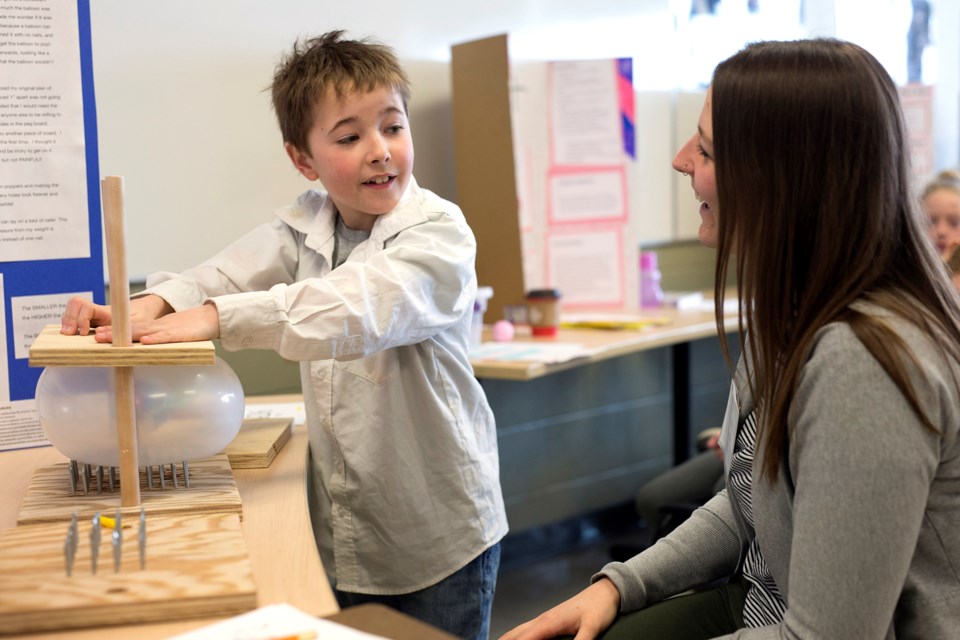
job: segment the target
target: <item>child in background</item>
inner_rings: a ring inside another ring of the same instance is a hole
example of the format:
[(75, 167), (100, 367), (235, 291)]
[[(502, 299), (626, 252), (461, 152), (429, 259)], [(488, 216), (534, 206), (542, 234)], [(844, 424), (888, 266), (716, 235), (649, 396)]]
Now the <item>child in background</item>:
[[(276, 220), (255, 229), (200, 266), (180, 274), (158, 273), (148, 278), (146, 291), (131, 301), (133, 338), (147, 344), (219, 338), (224, 349), (269, 348), (300, 363), (311, 450), (311, 507), (318, 548), (341, 607), (379, 601), (463, 638), (486, 639), (499, 559), (499, 542), (508, 530), (500, 486), (494, 417), (467, 357), (476, 287), (474, 238), (459, 208), (418, 186), (412, 175), (414, 152), (407, 114), (408, 81), (391, 49), (371, 42), (346, 40), (338, 30), (297, 44), (276, 69), (271, 93), (286, 150), (297, 171), (326, 190), (308, 190), (291, 206), (278, 211)], [(86, 334), (94, 326), (98, 342), (110, 342), (110, 309), (76, 298), (69, 302), (61, 323), (63, 334)]]
[(960, 290), (960, 255), (956, 251), (960, 244), (960, 172), (953, 170), (944, 170), (937, 174), (925, 187), (922, 194), (922, 205), (929, 219), (929, 229), (931, 238), (936, 246), (937, 250), (947, 263), (953, 277), (954, 285)]

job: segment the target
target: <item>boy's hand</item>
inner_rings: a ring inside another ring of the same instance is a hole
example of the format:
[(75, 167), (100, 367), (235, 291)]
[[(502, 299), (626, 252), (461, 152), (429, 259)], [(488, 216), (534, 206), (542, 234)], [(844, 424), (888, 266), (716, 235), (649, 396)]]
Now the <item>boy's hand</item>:
[(110, 323), (111, 317), (110, 306), (98, 305), (88, 300), (75, 296), (69, 300), (61, 319), (61, 334), (68, 335), (88, 335), (90, 328)]
[[(110, 326), (112, 319), (112, 314), (109, 306), (99, 305), (79, 297), (74, 297), (69, 300), (61, 319), (61, 333), (67, 335), (87, 335), (92, 327)], [(161, 297), (154, 295), (148, 295), (130, 301), (130, 309), (131, 323), (144, 322), (163, 316), (172, 312), (172, 307)]]
[[(199, 341), (219, 338), (219, 316), (216, 306), (210, 303), (180, 312), (167, 314), (155, 319), (141, 320), (131, 320), (132, 339), (143, 344), (155, 344)], [(95, 338), (97, 342), (112, 342), (112, 328), (108, 326), (101, 326), (96, 329)]]

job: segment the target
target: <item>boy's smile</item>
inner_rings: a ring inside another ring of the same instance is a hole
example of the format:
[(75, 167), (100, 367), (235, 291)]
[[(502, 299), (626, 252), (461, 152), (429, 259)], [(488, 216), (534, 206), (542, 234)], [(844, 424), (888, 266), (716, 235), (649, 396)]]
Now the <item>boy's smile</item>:
[(379, 87), (369, 92), (352, 91), (339, 98), (330, 90), (315, 106), (315, 120), (308, 136), (309, 151), (300, 150), (287, 143), (287, 152), (296, 167), (308, 180), (319, 180), (327, 190), (348, 229), (370, 230), (377, 216), (383, 215), (394, 209), (409, 184), (414, 158), (413, 144), (406, 112), (400, 95), (390, 87)]

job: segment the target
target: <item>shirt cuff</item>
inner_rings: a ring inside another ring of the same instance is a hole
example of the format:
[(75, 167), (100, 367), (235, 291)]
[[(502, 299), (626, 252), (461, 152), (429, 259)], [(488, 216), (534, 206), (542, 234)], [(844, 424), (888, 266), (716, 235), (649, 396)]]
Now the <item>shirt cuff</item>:
[(270, 292), (246, 292), (214, 297), (207, 300), (216, 306), (220, 321), (220, 343), (223, 348), (230, 351), (244, 349), (267, 349), (279, 351), (286, 315), (283, 309), (279, 307), (275, 298)]

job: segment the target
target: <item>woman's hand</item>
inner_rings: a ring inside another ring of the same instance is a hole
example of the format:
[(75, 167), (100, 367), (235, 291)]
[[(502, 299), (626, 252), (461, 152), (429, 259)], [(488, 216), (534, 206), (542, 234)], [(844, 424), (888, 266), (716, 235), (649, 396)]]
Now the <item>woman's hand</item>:
[(604, 578), (595, 583), (575, 596), (542, 614), (533, 620), (519, 626), (503, 635), (500, 640), (546, 640), (561, 635), (575, 635), (575, 640), (593, 640), (601, 632), (611, 625), (618, 613), (620, 604), (620, 594), (612, 582)]

